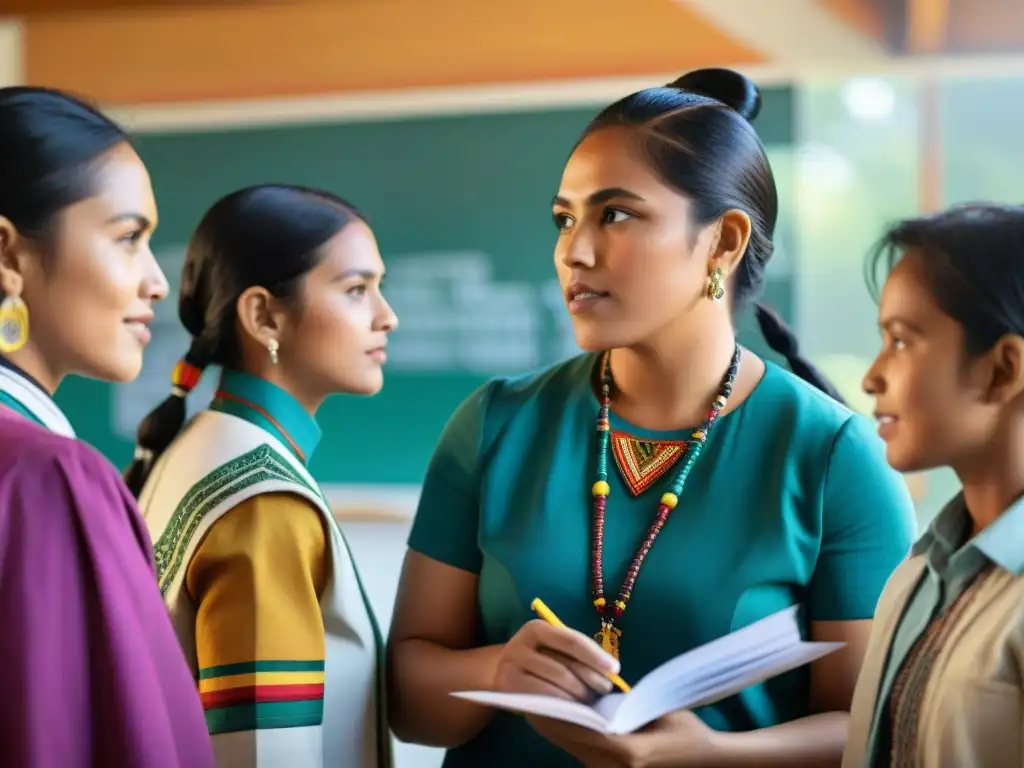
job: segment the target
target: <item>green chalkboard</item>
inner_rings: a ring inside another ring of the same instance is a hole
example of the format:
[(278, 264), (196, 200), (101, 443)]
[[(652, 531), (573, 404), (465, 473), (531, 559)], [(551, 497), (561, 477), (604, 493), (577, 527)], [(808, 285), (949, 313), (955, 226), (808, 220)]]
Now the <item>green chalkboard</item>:
[[(192, 133), (146, 134), (137, 143), (154, 181), (162, 221), (153, 245), (174, 287), (177, 282), (184, 245), (202, 213), (217, 197), (246, 184), (279, 181), (325, 187), (343, 195), (369, 214), (389, 268), (389, 295), (403, 324), (392, 340), (384, 392), (373, 398), (335, 397), (324, 406), (320, 419), (325, 435), (311, 467), (322, 483), (403, 484), (419, 482), (440, 430), (457, 404), (474, 388), (491, 376), (530, 370), (575, 353), (566, 313), (557, 295), (551, 258), (555, 237), (548, 206), (569, 150), (595, 109), (568, 109)], [(167, 392), (170, 368), (189, 343), (176, 321), (174, 294), (160, 309), (143, 376), (131, 385), (115, 386), (73, 379), (62, 387), (57, 397), (81, 435), (121, 467), (130, 459), (135, 423)], [(767, 90), (759, 128), (776, 164), (784, 208), (788, 208), (793, 111), (790, 89)], [(782, 245), (767, 288), (768, 298), (786, 315), (791, 314), (789, 224), (784, 219), (778, 232)], [(210, 395), (214, 375), (191, 397), (196, 408)], [(760, 341), (744, 331), (744, 341), (761, 350)]]

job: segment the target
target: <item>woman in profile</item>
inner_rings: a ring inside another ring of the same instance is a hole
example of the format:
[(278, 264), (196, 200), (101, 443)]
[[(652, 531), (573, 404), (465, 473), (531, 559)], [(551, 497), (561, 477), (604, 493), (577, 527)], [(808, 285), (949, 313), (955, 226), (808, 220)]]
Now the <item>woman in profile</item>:
[(885, 275), (878, 315), (884, 345), (864, 379), (864, 389), (875, 398), (879, 429), (892, 467), (907, 472), (948, 466), (956, 473), (963, 489), (940, 512), (889, 581), (879, 603), (869, 647), (854, 699), (849, 741), (842, 765), (849, 768), (918, 766), (925, 768), (1024, 766), (1024, 408), (1024, 207), (989, 204), (958, 207), (938, 214), (902, 221), (886, 233), (872, 263), (874, 276)]
[[(384, 266), (372, 231), (354, 207), (327, 192), (284, 185), (266, 185), (239, 190), (218, 201), (203, 218), (189, 244), (182, 276), (178, 315), (193, 341), (175, 371), (171, 396), (140, 424), (136, 460), (126, 474), (155, 543), (159, 583), (181, 643), (196, 673), (218, 766), (259, 766), (376, 768), (390, 764), (390, 736), (383, 708), (380, 634), (345, 540), (319, 487), (306, 468), (321, 435), (314, 415), (327, 397), (336, 393), (372, 395), (382, 387), (386, 340), (398, 321), (380, 292)], [(214, 401), (182, 431), (187, 394), (211, 364), (223, 368)]]
[[(797, 376), (737, 346), (734, 314), (758, 296), (770, 256), (778, 202), (772, 170), (752, 124), (761, 103), (756, 86), (732, 71), (701, 69), (668, 85), (631, 94), (597, 114), (568, 159), (552, 206), (557, 238), (554, 260), (578, 343), (587, 353), (533, 375), (492, 381), (470, 396), (450, 419), (430, 463), (409, 544), (390, 637), (391, 724), (400, 739), (448, 747), (445, 766), (695, 765), (837, 765), (843, 751), (850, 701), (880, 590), (909, 548), (915, 525), (906, 484), (888, 467), (870, 422), (844, 408), (818, 373), (798, 355), (795, 339), (771, 310), (757, 308), (766, 338)], [(845, 649), (696, 712), (672, 713), (643, 733), (615, 738), (554, 722), (497, 713), (450, 697), (451, 691), (487, 689), (588, 699), (611, 688), (601, 671), (618, 670), (630, 683), (675, 656), (797, 603), (803, 605), (804, 633), (813, 640), (845, 642)], [(531, 619), (530, 602), (541, 597), (574, 632)]]
[(140, 373), (154, 303), (166, 297), (167, 283), (148, 246), (158, 218), (148, 173), (121, 129), (92, 107), (54, 90), (23, 87), (0, 89), (0, 563), (0, 752), (6, 765), (26, 766), (175, 768), (212, 766), (212, 756), (193, 682), (156, 588), (151, 543), (133, 500), (112, 465), (76, 438), (70, 424), (51, 397), (65, 376), (75, 374), (111, 382), (129, 382)]

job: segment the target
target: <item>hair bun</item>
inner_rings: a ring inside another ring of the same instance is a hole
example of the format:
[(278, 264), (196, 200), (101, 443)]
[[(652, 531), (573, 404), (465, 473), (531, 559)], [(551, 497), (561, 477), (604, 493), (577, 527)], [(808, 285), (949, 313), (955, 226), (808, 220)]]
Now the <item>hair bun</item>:
[(687, 73), (667, 85), (668, 87), (711, 98), (720, 102), (731, 108), (748, 121), (752, 123), (760, 112), (762, 102), (760, 91), (753, 81), (738, 72), (723, 68), (704, 68)]

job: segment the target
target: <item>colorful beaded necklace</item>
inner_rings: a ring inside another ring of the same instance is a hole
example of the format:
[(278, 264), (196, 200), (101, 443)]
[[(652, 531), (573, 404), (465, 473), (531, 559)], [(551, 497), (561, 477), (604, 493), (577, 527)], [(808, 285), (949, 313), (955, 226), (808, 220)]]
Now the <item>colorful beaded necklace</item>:
[(645, 559), (671, 512), (676, 506), (688, 476), (700, 453), (712, 427), (731, 393), (740, 358), (740, 348), (736, 346), (720, 390), (703, 425), (692, 433), (669, 491), (663, 494), (652, 525), (631, 563), (617, 599), (609, 606), (606, 598), (603, 580), (603, 540), (605, 513), (610, 487), (607, 481), (610, 434), (609, 410), (610, 406), (612, 379), (610, 363), (610, 351), (605, 353), (602, 360), (601, 398), (597, 426), (598, 435), (597, 480), (592, 486), (593, 504), (592, 557), (593, 603), (599, 615), (602, 629), (594, 636), (604, 650), (618, 659), (622, 631), (616, 624), (625, 611), (641, 567)]

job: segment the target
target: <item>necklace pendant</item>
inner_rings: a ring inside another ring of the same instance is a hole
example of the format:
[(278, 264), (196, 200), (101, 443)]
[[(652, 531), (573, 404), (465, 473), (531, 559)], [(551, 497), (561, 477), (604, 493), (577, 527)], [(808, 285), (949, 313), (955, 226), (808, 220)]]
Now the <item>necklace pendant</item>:
[(595, 639), (604, 651), (611, 655), (614, 659), (619, 660), (619, 645), (622, 632), (611, 624), (607, 622), (602, 622), (601, 630), (595, 635)]
[(623, 480), (635, 498), (653, 486), (656, 481), (667, 473), (688, 451), (688, 441), (660, 441), (638, 438), (624, 433), (613, 431), (611, 435), (611, 445), (615, 463)]

